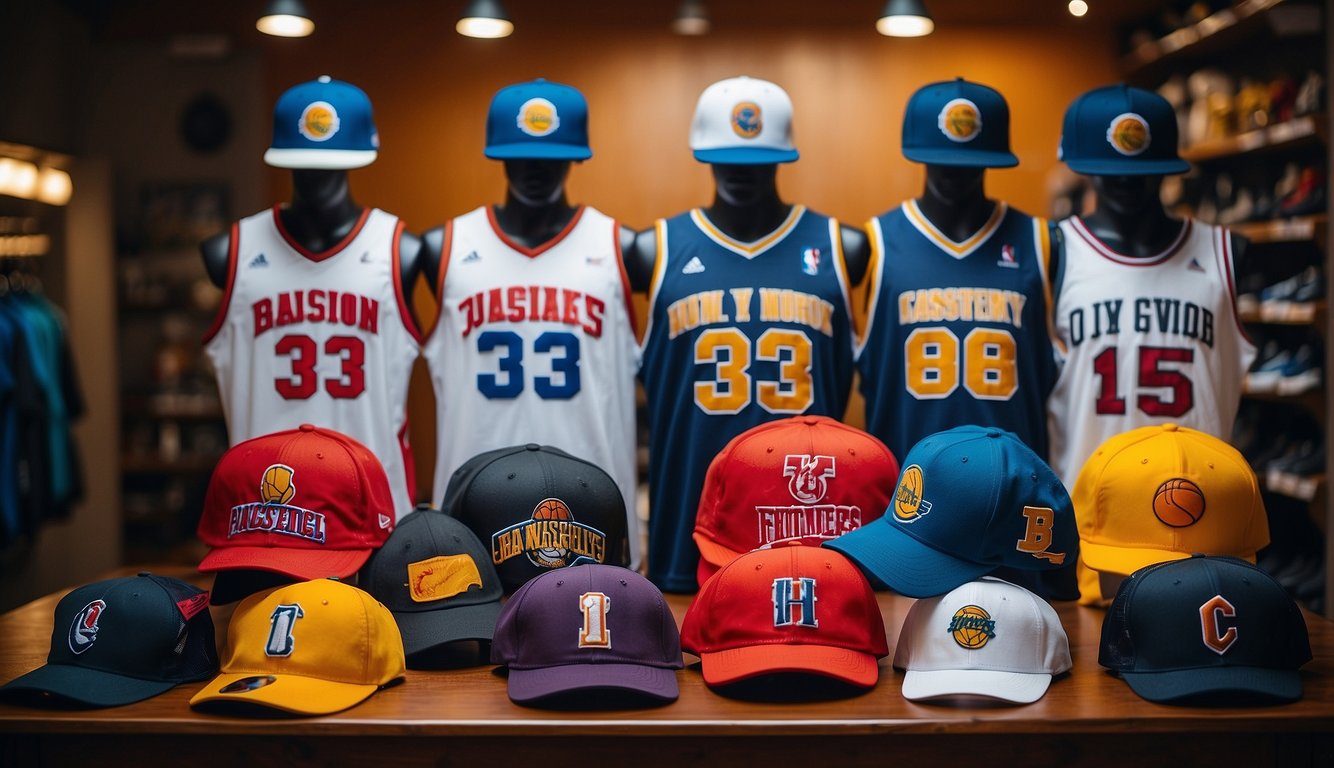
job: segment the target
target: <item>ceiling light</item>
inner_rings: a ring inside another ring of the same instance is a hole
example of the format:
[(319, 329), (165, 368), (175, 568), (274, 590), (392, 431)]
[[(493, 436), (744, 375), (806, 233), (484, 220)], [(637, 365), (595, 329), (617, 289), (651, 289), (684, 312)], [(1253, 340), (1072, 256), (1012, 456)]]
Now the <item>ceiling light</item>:
[(27, 199), (32, 199), (36, 192), (38, 180), (38, 168), (33, 163), (6, 157), (0, 157), (0, 194)]
[(256, 23), (257, 29), (266, 34), (282, 37), (307, 37), (314, 31), (314, 23), (301, 0), (269, 0), (263, 13)]
[(459, 34), (470, 37), (491, 39), (506, 37), (513, 32), (514, 26), (498, 0), (470, 0), (456, 26), (456, 30)]
[(53, 205), (64, 205), (68, 203), (72, 194), (72, 184), (70, 176), (65, 170), (49, 167), (43, 167), (40, 172), (36, 182), (35, 196), (38, 201)]
[(709, 32), (711, 25), (703, 0), (683, 0), (671, 25), (671, 29), (676, 33), (682, 35), (703, 35)]
[(1084, 0), (1071, 0), (1068, 4), (1068, 10), (1071, 15), (1077, 17), (1082, 17), (1089, 11), (1089, 4)]
[(934, 23), (926, 9), (923, 0), (888, 0), (880, 17), (876, 24), (877, 31), (883, 35), (895, 37), (917, 37), (931, 34), (934, 29)]

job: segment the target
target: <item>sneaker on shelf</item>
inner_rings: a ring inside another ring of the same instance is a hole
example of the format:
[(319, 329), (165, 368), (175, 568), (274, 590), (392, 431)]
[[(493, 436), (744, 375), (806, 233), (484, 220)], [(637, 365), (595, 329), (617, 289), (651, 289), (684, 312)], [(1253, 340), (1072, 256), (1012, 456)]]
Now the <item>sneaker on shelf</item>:
[(1283, 217), (1292, 217), (1323, 212), (1325, 208), (1325, 181), (1324, 174), (1318, 167), (1310, 166), (1302, 170), (1296, 191), (1283, 199), (1279, 207), (1279, 215)]
[(1291, 359), (1292, 355), (1288, 350), (1280, 348), (1273, 341), (1266, 345), (1265, 352), (1270, 353), (1272, 347), (1273, 353), (1262, 356), (1245, 376), (1245, 391), (1249, 393), (1263, 394), (1275, 392), (1284, 368)]
[(1258, 314), (1260, 306), (1260, 293), (1266, 287), (1264, 283), (1264, 276), (1258, 272), (1250, 272), (1238, 277), (1236, 283), (1236, 306), (1239, 313), (1244, 316), (1252, 316)]
[(1321, 362), (1313, 345), (1303, 344), (1291, 357), (1281, 371), (1274, 390), (1278, 395), (1289, 396), (1298, 395), (1319, 387), (1322, 380)]
[(1298, 287), (1292, 294), (1291, 301), (1296, 304), (1312, 303), (1324, 298), (1325, 288), (1321, 270), (1315, 266), (1310, 266), (1299, 275), (1300, 279)]

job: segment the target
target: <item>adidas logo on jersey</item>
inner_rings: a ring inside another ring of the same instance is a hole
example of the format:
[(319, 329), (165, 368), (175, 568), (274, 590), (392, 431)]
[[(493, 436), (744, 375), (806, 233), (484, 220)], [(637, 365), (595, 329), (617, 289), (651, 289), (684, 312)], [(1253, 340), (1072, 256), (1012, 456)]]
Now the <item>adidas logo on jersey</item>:
[(1187, 269), (1190, 271), (1195, 271), (1203, 273), (1206, 271), (1195, 258), (1192, 258), (1189, 263)]
[(268, 267), (268, 262), (264, 254), (261, 253), (256, 256), (248, 263), (248, 267), (252, 268), (257, 267)]
[(697, 256), (692, 258), (682, 269), (682, 274), (696, 274), (705, 272), (705, 267)]
[(360, 259), (360, 263), (371, 263), (371, 258), (368, 251), (363, 253)]
[(460, 260), (463, 263), (477, 262), (481, 260), (480, 256), (476, 250), (471, 251)]

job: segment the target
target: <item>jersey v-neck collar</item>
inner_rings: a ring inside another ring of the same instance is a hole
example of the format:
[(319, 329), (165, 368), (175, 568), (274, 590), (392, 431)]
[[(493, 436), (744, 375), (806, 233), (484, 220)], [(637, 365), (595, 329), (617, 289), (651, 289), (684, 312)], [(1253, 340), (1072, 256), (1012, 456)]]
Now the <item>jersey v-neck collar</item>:
[(315, 262), (322, 262), (336, 255), (352, 243), (361, 232), (371, 213), (372, 208), (363, 208), (360, 217), (352, 229), (338, 243), (323, 251), (314, 251), (309, 249), (296, 240), (285, 227), (280, 215), (281, 204), (274, 204), (272, 211), (274, 224), (281, 238), (292, 248), (308, 260)]
[(1140, 267), (1159, 265), (1171, 258), (1185, 242), (1192, 228), (1192, 219), (1185, 218), (1175, 239), (1162, 251), (1157, 254), (1145, 257), (1130, 256), (1117, 252), (1101, 241), (1087, 226), (1079, 216), (1072, 216), (1071, 220), (1073, 229), (1084, 241), (1098, 253), (1109, 260), (1122, 265)]
[(579, 222), (586, 207), (582, 204), (576, 207), (575, 212), (571, 219), (559, 233), (549, 240), (531, 248), (524, 245), (514, 240), (502, 230), (496, 217), (494, 206), (488, 204), (485, 208), (487, 219), (495, 235), (508, 247), (530, 258), (534, 258), (556, 246), (572, 232)]
[(986, 242), (999, 227), (1008, 209), (1007, 203), (1000, 201), (996, 202), (991, 215), (979, 230), (963, 241), (955, 241), (945, 235), (922, 213), (914, 198), (903, 203), (903, 210), (909, 222), (924, 236), (948, 255), (959, 260), (965, 258)]
[(744, 242), (734, 239), (723, 232), (709, 220), (702, 208), (692, 209), (690, 213), (692, 220), (701, 231), (717, 244), (747, 259), (752, 259), (781, 242), (796, 226), (805, 211), (805, 206), (799, 204), (793, 206), (787, 218), (772, 232), (754, 241)]

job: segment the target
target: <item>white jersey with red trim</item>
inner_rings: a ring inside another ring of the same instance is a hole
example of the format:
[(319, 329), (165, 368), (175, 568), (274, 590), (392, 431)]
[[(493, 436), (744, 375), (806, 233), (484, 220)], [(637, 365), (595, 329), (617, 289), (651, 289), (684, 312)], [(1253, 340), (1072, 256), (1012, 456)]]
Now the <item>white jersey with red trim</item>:
[(438, 289), (440, 315), (423, 348), (436, 395), (437, 451), (432, 497), (439, 506), (453, 471), (479, 452), (526, 443), (549, 444), (600, 466), (616, 481), (625, 499), (632, 565), (639, 566), (638, 522), (635, 513), (636, 457), (635, 382), (637, 349), (629, 286), (620, 253), (618, 223), (592, 207), (580, 207), (562, 233), (536, 248), (527, 248), (503, 234), (489, 205), (454, 218), (447, 226)]
[(407, 431), (406, 403), (410, 370), (419, 353), (420, 338), (401, 291), (398, 244), (403, 225), (397, 217), (377, 209), (366, 209), (355, 228), (338, 245), (318, 254), (305, 249), (284, 230), (277, 206), (235, 222), (231, 231), (227, 293), (214, 324), (203, 341), (215, 369), (231, 443), (309, 423), (343, 432), (367, 446), (382, 462), (391, 487), (397, 517), (412, 511), (415, 493)]
[(1058, 223), (1064, 237), (1063, 271), (1056, 289), (1054, 323), (1063, 358), (1062, 370), (1048, 403), (1052, 466), (1070, 489), (1087, 458), (1108, 437), (1145, 425), (1174, 422), (1229, 440), (1241, 394), (1244, 375), (1256, 353), (1236, 314), (1229, 231), (1187, 219), (1175, 241), (1159, 255), (1140, 258), (1118, 254), (1097, 239), (1080, 219), (1073, 217)]

